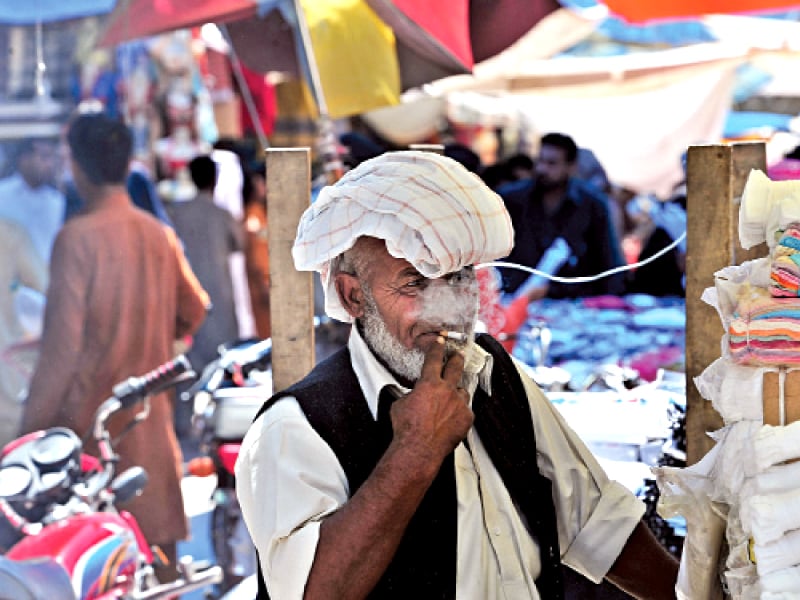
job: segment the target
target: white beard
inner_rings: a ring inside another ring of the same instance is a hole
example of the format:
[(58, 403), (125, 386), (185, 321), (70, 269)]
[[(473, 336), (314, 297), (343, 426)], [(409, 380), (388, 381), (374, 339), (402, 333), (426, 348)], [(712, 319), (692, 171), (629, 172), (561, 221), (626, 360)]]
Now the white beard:
[(372, 350), (384, 361), (392, 372), (414, 383), (420, 378), (425, 356), (421, 350), (415, 348), (410, 350), (405, 348), (387, 328), (371, 295), (366, 294), (366, 301), (365, 312), (362, 320), (365, 340)]
[[(364, 339), (369, 346), (394, 374), (401, 376), (411, 382), (416, 382), (420, 377), (425, 358), (425, 354), (422, 350), (415, 348), (409, 350), (389, 331), (369, 290), (365, 289), (365, 311), (362, 319)], [(467, 299), (472, 317), (466, 320), (460, 329), (467, 335), (467, 339), (472, 339), (474, 332), (474, 325), (477, 314), (477, 292), (474, 299)], [(451, 353), (464, 348), (468, 343), (448, 340), (446, 344), (446, 352)], [(454, 322), (441, 315), (435, 315), (449, 322)]]

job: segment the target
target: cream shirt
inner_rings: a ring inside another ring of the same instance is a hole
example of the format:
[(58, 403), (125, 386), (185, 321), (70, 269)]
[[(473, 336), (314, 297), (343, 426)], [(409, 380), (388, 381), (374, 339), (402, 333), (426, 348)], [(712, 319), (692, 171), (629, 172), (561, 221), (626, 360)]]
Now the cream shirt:
[[(321, 520), (348, 500), (348, 481), (335, 455), (308, 423), (295, 398), (285, 397), (257, 420), (245, 436), (236, 467), (237, 491), (244, 519), (260, 556), (264, 576), (273, 600), (302, 599), (305, 583), (314, 558)], [(535, 430), (540, 472), (552, 480), (562, 560), (597, 583), (604, 577), (644, 512), (644, 505), (622, 485), (609, 479), (598, 463), (540, 390), (520, 369), (520, 374), (528, 394)], [(460, 600), (531, 600), (539, 597), (534, 584), (540, 570), (538, 547), (529, 535), (500, 478), (473, 427), (467, 437), (470, 450), (461, 443), (454, 452), (458, 503), (457, 596)], [(377, 413), (378, 394), (385, 385), (399, 385), (389, 372), (376, 360), (354, 327), (348, 343), (355, 372), (374, 417)], [(475, 344), (470, 345), (467, 359), (468, 367), (480, 370), (480, 385), (486, 386), (491, 369), (492, 358)]]

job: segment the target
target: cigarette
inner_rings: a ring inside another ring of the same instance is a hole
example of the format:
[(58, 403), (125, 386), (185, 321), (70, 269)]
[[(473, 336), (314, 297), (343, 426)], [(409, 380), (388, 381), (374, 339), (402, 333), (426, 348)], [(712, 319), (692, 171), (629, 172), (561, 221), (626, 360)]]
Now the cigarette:
[(454, 331), (443, 331), (441, 335), (445, 338), (462, 342), (467, 341), (468, 337), (465, 333)]

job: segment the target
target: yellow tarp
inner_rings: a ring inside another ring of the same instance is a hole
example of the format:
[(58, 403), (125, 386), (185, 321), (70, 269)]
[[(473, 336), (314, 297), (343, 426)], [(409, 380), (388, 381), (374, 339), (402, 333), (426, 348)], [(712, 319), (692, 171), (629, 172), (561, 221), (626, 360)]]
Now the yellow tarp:
[(372, 10), (363, 0), (300, 0), (305, 13), (329, 113), (333, 119), (357, 114), (384, 106), (399, 103), (400, 87), (400, 76), (393, 31)]

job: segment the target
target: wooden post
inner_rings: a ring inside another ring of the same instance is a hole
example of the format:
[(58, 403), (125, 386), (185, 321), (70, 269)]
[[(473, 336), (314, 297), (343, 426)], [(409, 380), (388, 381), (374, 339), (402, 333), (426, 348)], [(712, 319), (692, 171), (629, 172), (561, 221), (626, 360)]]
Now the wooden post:
[(692, 146), (687, 151), (687, 227), (686, 294), (687, 459), (690, 465), (701, 459), (714, 444), (707, 434), (723, 426), (721, 418), (708, 401), (702, 398), (692, 382), (710, 364), (720, 356), (720, 343), (724, 330), (715, 309), (701, 301), (703, 290), (714, 285), (714, 273), (727, 266), (765, 255), (767, 250), (759, 247), (746, 251), (740, 247), (738, 237), (738, 213), (741, 194), (751, 167), (766, 170), (766, 159), (764, 143)]
[(273, 389), (277, 391), (284, 389), (299, 380), (309, 372), (315, 363), (313, 313), (313, 276), (311, 272), (300, 272), (295, 270), (291, 251), (296, 235), (298, 222), (303, 212), (310, 204), (310, 150), (306, 148), (266, 149), (267, 181), (269, 215), (268, 226), (271, 286), (270, 290), (271, 310)]

